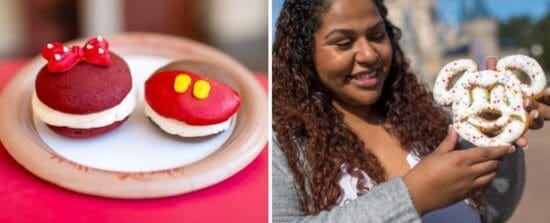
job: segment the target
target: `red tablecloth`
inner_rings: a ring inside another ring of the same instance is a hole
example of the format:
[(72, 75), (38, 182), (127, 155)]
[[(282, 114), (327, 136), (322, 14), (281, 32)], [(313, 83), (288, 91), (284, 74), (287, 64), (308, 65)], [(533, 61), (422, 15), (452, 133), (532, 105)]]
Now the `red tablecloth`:
[[(81, 194), (58, 187), (35, 176), (18, 164), (7, 152), (0, 143), (0, 222), (89, 222), (93, 223), (106, 222), (156, 222), (268, 222), (268, 155), (266, 146), (257, 158), (243, 170), (232, 177), (216, 185), (191, 193), (173, 197), (160, 199), (136, 200), (124, 200), (103, 198)], [(0, 61), (0, 92), (17, 70), (22, 67), (27, 60), (14, 60), (10, 61)], [(258, 75), (259, 80), (266, 89), (267, 83), (266, 75)]]

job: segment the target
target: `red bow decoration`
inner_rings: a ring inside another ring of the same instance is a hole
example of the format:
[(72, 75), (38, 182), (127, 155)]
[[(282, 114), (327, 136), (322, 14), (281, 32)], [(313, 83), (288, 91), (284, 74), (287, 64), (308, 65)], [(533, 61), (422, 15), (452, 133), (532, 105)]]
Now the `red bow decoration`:
[(105, 39), (100, 36), (89, 40), (88, 40), (83, 47), (77, 46), (72, 46), (70, 49), (62, 44), (57, 42), (47, 44), (42, 50), (42, 56), (48, 61), (47, 68), (50, 72), (62, 72), (70, 70), (70, 69), (81, 61), (101, 66), (108, 66), (110, 63), (110, 56), (108, 52), (109, 43)]

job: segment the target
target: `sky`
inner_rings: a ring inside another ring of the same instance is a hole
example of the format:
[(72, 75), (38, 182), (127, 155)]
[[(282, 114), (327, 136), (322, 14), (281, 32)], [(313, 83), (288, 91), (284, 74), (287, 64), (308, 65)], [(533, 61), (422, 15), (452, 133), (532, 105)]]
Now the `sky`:
[[(490, 14), (500, 21), (506, 21), (513, 17), (522, 16), (526, 15), (535, 20), (539, 19), (545, 15), (548, 10), (548, 6), (550, 6), (550, 0), (482, 0), (485, 4)], [(460, 4), (462, 0), (439, 0), (436, 7), (439, 18), (443, 22), (451, 25), (455, 25), (458, 23), (460, 11), (461, 9)]]
[[(550, 0), (482, 0), (486, 5), (490, 14), (501, 21), (506, 21), (510, 18), (518, 16), (527, 15), (535, 20), (539, 19), (546, 14), (550, 5)], [(437, 13), (441, 21), (452, 26), (457, 25), (461, 9), (460, 4), (462, 0), (439, 0), (436, 7)], [(272, 10), (273, 10), (272, 17), (274, 23), (275, 23), (282, 6), (283, 0), (272, 0), (273, 5)], [(272, 27), (274, 27), (273, 23)]]
[(271, 27), (272, 25), (272, 33), (274, 38), (275, 28), (275, 24), (277, 20), (279, 14), (281, 10), (283, 2), (285, 2), (282, 0), (272, 0), (272, 22)]

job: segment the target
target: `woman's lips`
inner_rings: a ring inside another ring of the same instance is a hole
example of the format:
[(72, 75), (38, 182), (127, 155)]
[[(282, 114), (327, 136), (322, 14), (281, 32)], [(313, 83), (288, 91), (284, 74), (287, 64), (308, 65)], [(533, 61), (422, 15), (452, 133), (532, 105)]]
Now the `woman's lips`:
[(379, 74), (378, 70), (373, 70), (375, 71), (367, 72), (361, 72), (350, 76), (351, 82), (356, 85), (363, 88), (369, 88), (377, 85), (379, 81)]

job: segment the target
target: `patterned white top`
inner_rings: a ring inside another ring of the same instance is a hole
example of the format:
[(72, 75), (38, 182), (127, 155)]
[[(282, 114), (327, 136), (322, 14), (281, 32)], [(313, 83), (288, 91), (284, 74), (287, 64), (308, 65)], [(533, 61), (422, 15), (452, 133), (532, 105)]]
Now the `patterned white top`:
[[(365, 185), (364, 183), (365, 189), (361, 192), (357, 187), (358, 178), (351, 175), (347, 172), (347, 168), (343, 164), (341, 168), (342, 173), (338, 182), (340, 186), (341, 190), (341, 195), (337, 201), (337, 205), (340, 206), (344, 205), (350, 202), (363, 194), (367, 192), (377, 185), (375, 181), (374, 181), (363, 171), (360, 172), (365, 177)], [(411, 151), (406, 157), (406, 159), (411, 169), (421, 160), (420, 156), (415, 153)], [(474, 204), (469, 198), (464, 201), (469, 205), (474, 206)]]
[[(342, 173), (339, 180), (339, 184), (341, 189), (341, 195), (337, 201), (337, 205), (341, 206), (350, 202), (355, 199), (359, 196), (367, 192), (377, 185), (375, 181), (373, 181), (363, 170), (361, 173), (365, 179), (365, 187), (364, 191), (359, 191), (356, 185), (359, 179), (349, 174), (345, 165), (342, 165), (341, 169)], [(411, 169), (420, 161), (420, 157), (411, 151), (407, 156), (406, 159)]]

